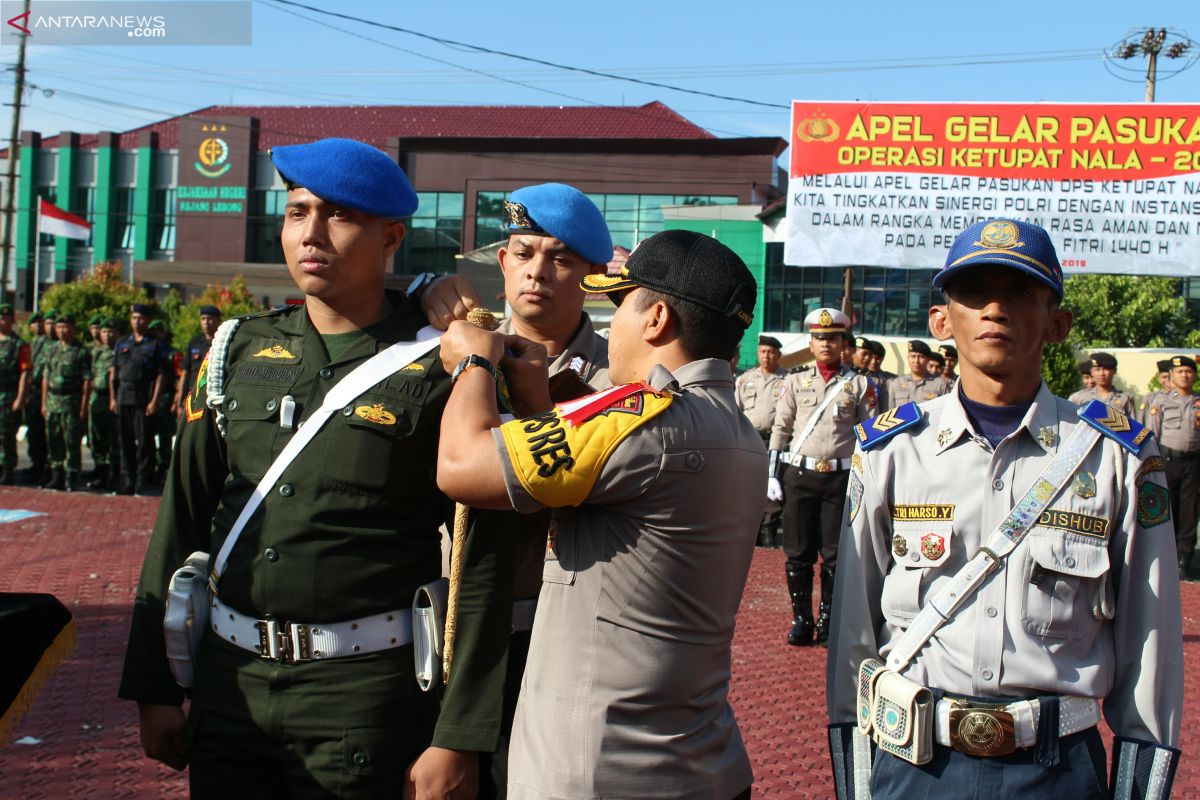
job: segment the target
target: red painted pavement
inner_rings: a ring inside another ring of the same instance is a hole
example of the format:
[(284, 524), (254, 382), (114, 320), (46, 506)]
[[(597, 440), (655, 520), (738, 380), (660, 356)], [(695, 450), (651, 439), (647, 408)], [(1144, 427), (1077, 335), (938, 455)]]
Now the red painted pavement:
[[(48, 592), (57, 596), (76, 616), (79, 642), (75, 653), (55, 674), (13, 736), (39, 738), (40, 744), (12, 744), (0, 753), (0, 798), (7, 800), (186, 797), (184, 776), (145, 759), (141, 754), (134, 706), (116, 698), (133, 591), (158, 501), (153, 499), (58, 493), (32, 489), (0, 489), (0, 508), (40, 511), (47, 515), (0, 526), (0, 591)], [(756, 796), (778, 798), (828, 798), (832, 796), (825, 749), (824, 649), (787, 647), (783, 642), (790, 616), (783, 578), (783, 555), (778, 551), (757, 551), (741, 611), (733, 652), (732, 701), (754, 765)], [(1200, 707), (1200, 678), (1192, 669), (1185, 684), (1184, 758), (1176, 780), (1175, 798), (1200, 797), (1200, 761), (1190, 756), (1200, 744), (1197, 728), (1186, 724)], [(1200, 584), (1184, 585), (1185, 658), (1189, 664), (1200, 664)]]

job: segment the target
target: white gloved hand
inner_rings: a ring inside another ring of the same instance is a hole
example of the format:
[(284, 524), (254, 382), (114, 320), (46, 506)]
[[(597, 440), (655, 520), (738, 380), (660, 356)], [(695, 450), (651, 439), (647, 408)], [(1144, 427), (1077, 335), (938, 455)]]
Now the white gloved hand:
[(774, 477), (770, 477), (768, 481), (767, 496), (770, 501), (781, 502), (784, 497), (782, 486), (778, 478)]

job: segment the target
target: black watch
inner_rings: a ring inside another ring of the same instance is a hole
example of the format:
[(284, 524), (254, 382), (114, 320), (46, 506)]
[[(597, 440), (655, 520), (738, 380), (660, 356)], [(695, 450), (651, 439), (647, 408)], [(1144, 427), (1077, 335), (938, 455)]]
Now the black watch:
[(461, 360), (454, 370), (451, 376), (451, 384), (455, 383), (459, 377), (463, 373), (472, 366), (481, 367), (490, 373), (493, 379), (496, 379), (497, 375), (496, 367), (487, 359), (482, 356), (475, 354), (470, 354)]

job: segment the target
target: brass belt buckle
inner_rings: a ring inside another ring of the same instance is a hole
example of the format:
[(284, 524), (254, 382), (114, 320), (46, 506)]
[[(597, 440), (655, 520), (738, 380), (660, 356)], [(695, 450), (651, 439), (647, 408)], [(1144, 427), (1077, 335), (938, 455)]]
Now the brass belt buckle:
[(815, 471), (819, 473), (828, 473), (833, 471), (834, 465), (832, 461), (822, 458), (816, 460)]
[(949, 726), (951, 746), (957, 751), (974, 756), (994, 757), (1010, 754), (1016, 750), (1015, 722), (1013, 716), (999, 706), (985, 706), (953, 700), (949, 718)]

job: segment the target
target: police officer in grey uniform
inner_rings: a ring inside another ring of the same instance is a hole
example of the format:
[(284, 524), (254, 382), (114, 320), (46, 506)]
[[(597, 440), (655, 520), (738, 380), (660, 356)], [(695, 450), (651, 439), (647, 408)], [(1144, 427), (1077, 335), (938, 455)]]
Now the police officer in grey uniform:
[[(727, 698), (732, 630), (753, 550), (766, 454), (757, 432), (738, 410), (728, 362), (752, 316), (756, 282), (741, 260), (721, 243), (697, 233), (673, 229), (648, 238), (630, 256), (621, 276), (586, 276), (585, 289), (608, 292), (618, 304), (609, 339), (611, 391), (552, 409), (546, 389), (545, 350), (519, 337), (487, 333), (458, 321), (442, 339), (442, 359), (456, 377), (440, 438), (438, 483), (451, 496), (476, 508), (513, 508), (526, 513), (549, 507), (559, 511), (548, 541), (539, 607), (513, 732), (508, 793), (510, 798), (748, 798), (753, 774)], [(505, 368), (517, 412), (529, 416), (502, 425), (496, 404), (495, 365)]]
[(1114, 356), (1105, 352), (1096, 352), (1091, 355), (1088, 362), (1093, 384), (1091, 388), (1082, 389), (1070, 395), (1069, 401), (1079, 404), (1084, 404), (1093, 399), (1097, 399), (1131, 417), (1137, 418), (1132, 395), (1127, 392), (1115, 388), (1113, 382), (1118, 362)]
[(1175, 521), (1178, 561), (1181, 578), (1192, 578), (1190, 563), (1196, 544), (1196, 527), (1200, 502), (1200, 398), (1193, 389), (1196, 377), (1196, 361), (1183, 355), (1171, 358), (1170, 387), (1150, 396), (1142, 413), (1143, 423), (1155, 433), (1165, 465), (1166, 482), (1169, 490), (1172, 517)]
[[(737, 404), (740, 411), (745, 414), (762, 438), (765, 445), (769, 443), (780, 386), (788, 371), (779, 368), (782, 346), (778, 339), (764, 335), (759, 337), (757, 353), (758, 364), (756, 368), (747, 371), (737, 378), (735, 384)], [(758, 546), (774, 547), (779, 526), (781, 509), (777, 501), (768, 499), (759, 533)]]
[[(827, 673), (831, 755), (838, 798), (864, 797), (867, 771), (873, 800), (1035, 798), (1167, 798), (1178, 757), (1183, 667), (1178, 577), (1167, 565), (1175, 555), (1162, 461), (1149, 431), (1098, 401), (1081, 408), (1051, 394), (1041, 377), (1043, 348), (1068, 336), (1071, 313), (1061, 308), (1062, 272), (1046, 231), (1024, 222), (994, 219), (975, 224), (958, 236), (934, 282), (946, 301), (930, 309), (930, 329), (940, 340), (953, 337), (961, 356), (957, 391), (929, 402), (902, 406), (863, 424), (850, 479)], [(1107, 793), (1106, 758), (1097, 724), (1100, 704), (1114, 734), (1112, 794)], [(900, 757), (928, 745), (929, 759)], [(884, 744), (871, 749), (865, 734)]]
[(819, 308), (807, 315), (805, 322), (816, 363), (793, 372), (781, 383), (770, 445), (769, 499), (783, 501), (783, 528), (786, 578), (793, 609), (793, 623), (786, 640), (797, 647), (813, 643), (814, 631), (812, 608), (813, 568), (821, 556), (821, 605), (815, 631), (818, 643), (827, 641), (836, 568), (841, 517), (854, 442), (853, 426), (876, 412), (876, 396), (866, 378), (841, 364), (841, 350), (850, 321), (844, 313), (830, 308)]
[(923, 340), (909, 340), (907, 348), (907, 360), (910, 372), (889, 381), (887, 391), (889, 405), (893, 407), (909, 402), (922, 402), (942, 395), (949, 391), (950, 383), (944, 377), (930, 377), (927, 368), (932, 352), (928, 345)]

